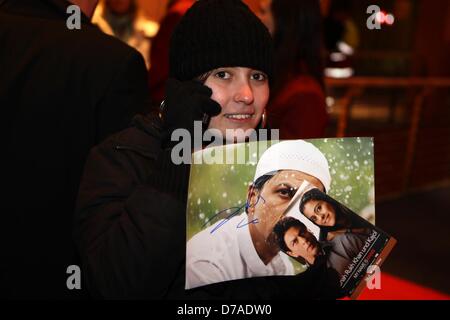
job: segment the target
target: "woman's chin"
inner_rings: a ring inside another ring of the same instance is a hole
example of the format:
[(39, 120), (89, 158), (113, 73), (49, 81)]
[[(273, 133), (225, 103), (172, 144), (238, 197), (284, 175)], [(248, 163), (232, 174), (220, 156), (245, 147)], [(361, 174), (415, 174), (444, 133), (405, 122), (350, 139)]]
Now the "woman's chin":
[(257, 130), (250, 126), (246, 126), (244, 127), (228, 128), (225, 130), (220, 130), (224, 139), (227, 143), (237, 143), (249, 141), (256, 141), (257, 139)]

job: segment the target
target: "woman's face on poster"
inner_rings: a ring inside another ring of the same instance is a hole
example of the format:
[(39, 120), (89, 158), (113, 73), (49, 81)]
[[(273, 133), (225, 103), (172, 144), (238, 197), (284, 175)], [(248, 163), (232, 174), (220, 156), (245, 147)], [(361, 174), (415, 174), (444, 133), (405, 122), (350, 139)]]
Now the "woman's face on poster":
[(334, 207), (329, 203), (325, 201), (321, 200), (309, 200), (304, 206), (303, 210), (303, 214), (310, 220), (317, 225), (330, 227), (335, 226), (336, 222), (336, 213)]
[(251, 214), (251, 219), (257, 219), (257, 223), (252, 224), (266, 240), (272, 232), (275, 225), (285, 212), (290, 202), (297, 190), (305, 180), (322, 191), (324, 190), (322, 183), (316, 178), (302, 172), (291, 170), (283, 170), (276, 174), (264, 184), (261, 191), (250, 189), (248, 202), (249, 206), (248, 212)]

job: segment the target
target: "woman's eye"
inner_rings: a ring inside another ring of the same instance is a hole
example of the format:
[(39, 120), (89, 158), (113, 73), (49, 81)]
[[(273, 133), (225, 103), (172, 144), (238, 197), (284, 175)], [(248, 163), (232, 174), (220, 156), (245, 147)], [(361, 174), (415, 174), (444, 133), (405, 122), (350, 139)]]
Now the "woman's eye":
[(311, 216), (310, 220), (314, 222), (317, 220), (316, 216)]
[(268, 78), (267, 77), (265, 74), (261, 73), (254, 73), (256, 74), (252, 74), (252, 79), (258, 81), (264, 81)]
[(222, 79), (229, 79), (231, 77), (230, 73), (229, 73), (225, 71), (220, 71), (216, 73), (215, 76)]

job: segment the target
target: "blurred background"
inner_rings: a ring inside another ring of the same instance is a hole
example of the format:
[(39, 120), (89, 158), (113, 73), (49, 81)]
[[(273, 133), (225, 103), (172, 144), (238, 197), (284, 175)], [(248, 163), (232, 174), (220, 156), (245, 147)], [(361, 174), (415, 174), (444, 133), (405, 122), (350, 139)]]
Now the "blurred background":
[[(446, 0), (320, 0), (325, 51), (324, 89), (328, 119), (324, 137), (374, 137), (375, 153), (375, 184), (376, 222), (379, 227), (396, 237), (399, 243), (383, 267), (384, 287), (376, 292), (366, 290), (362, 298), (407, 299), (450, 298), (450, 278), (447, 273), (447, 265), (450, 261), (450, 31), (450, 1)], [(98, 8), (94, 20), (104, 32), (114, 35), (138, 49), (146, 60), (149, 70), (149, 85), (155, 102), (162, 99), (164, 82), (167, 76), (168, 39), (175, 25), (194, 0), (106, 0)], [(267, 0), (245, 0), (252, 10), (259, 15)]]

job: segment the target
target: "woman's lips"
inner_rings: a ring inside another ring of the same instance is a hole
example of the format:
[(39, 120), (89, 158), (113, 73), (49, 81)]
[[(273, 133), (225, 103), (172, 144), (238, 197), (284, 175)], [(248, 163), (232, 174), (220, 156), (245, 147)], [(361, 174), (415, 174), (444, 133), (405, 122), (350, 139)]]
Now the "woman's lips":
[(224, 117), (231, 121), (236, 122), (240, 122), (238, 123), (250, 121), (254, 118), (254, 114), (242, 113), (238, 113), (234, 114), (225, 114)]

